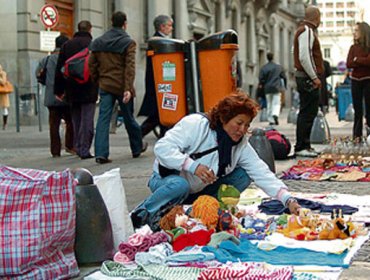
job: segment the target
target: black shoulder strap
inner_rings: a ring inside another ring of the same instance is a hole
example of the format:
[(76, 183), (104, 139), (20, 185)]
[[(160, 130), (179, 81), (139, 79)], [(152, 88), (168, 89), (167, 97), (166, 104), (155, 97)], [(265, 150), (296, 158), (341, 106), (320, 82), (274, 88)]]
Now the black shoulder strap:
[(49, 54), (46, 58), (44, 68), (48, 67), (47, 66), (47, 64), (50, 56)]
[[(194, 160), (201, 158), (206, 155), (211, 153), (217, 150), (218, 148), (218, 146), (214, 147), (202, 152), (196, 153), (191, 154), (190, 157), (191, 158)], [(197, 112), (197, 114), (199, 114), (208, 119), (208, 116), (203, 112)]]
[(196, 153), (191, 154), (190, 157), (191, 158), (194, 160), (198, 159), (217, 150), (218, 148), (218, 146), (214, 147), (202, 152)]

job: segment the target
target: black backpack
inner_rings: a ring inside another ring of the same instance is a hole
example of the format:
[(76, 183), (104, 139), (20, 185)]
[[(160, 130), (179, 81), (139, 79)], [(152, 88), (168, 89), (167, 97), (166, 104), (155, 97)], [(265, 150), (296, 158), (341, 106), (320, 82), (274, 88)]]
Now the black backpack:
[(49, 58), (49, 54), (46, 58), (45, 63), (42, 69), (40, 69), (40, 70), (36, 75), (36, 76), (38, 83), (43, 84), (41, 85), (46, 85), (46, 79), (47, 69), (47, 65)]
[(274, 154), (274, 158), (279, 160), (284, 159), (288, 159), (288, 156), (291, 150), (291, 144), (289, 140), (285, 135), (274, 129), (270, 129), (265, 131), (265, 134), (271, 145)]

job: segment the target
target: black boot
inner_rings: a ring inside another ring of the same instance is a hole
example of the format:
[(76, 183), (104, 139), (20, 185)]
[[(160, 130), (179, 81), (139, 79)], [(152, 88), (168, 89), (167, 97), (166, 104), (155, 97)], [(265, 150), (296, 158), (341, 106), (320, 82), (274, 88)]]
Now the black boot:
[(8, 115), (3, 115), (3, 130), (5, 130), (7, 126), (7, 123)]

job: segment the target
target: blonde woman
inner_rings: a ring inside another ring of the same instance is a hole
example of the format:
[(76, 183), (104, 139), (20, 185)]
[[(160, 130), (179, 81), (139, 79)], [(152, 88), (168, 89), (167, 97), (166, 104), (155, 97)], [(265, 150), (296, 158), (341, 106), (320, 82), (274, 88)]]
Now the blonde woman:
[[(3, 130), (5, 130), (7, 126), (7, 122), (9, 111), (10, 104), (9, 95), (8, 93), (0, 93), (0, 107), (2, 111), (3, 119)], [(5, 85), (7, 81), (7, 75), (5, 71), (3, 69), (1, 65), (0, 66), (0, 86), (5, 86)]]

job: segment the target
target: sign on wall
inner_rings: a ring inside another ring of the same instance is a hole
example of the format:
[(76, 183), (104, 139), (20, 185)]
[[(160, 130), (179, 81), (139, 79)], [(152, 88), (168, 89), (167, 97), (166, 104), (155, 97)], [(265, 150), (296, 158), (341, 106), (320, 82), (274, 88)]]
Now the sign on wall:
[(55, 38), (59, 36), (60, 34), (60, 32), (56, 31), (40, 31), (40, 50), (43, 51), (51, 52), (52, 51), (55, 49)]
[(48, 4), (42, 7), (40, 13), (40, 17), (41, 21), (46, 28), (51, 28), (57, 25), (59, 19), (59, 15), (56, 7), (52, 5)]

